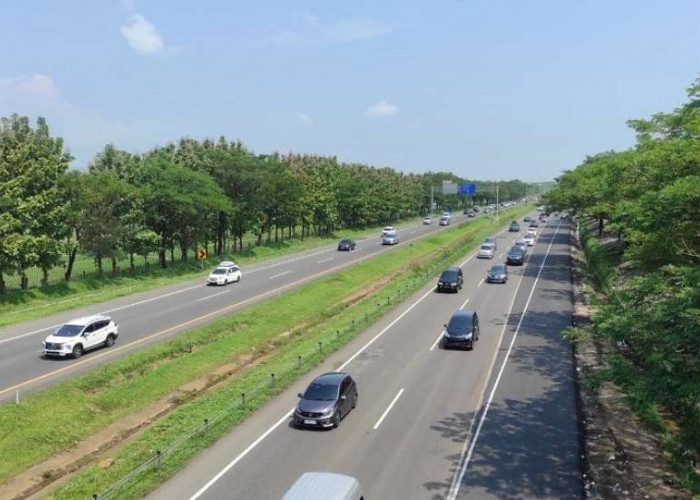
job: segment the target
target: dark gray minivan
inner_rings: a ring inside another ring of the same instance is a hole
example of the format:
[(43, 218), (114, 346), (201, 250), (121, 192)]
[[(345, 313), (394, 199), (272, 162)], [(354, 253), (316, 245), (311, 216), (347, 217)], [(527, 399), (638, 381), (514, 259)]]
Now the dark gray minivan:
[(442, 343), (444, 348), (454, 347), (465, 347), (469, 350), (473, 349), (474, 343), (479, 339), (479, 322), (477, 313), (472, 310), (459, 310), (453, 314), (448, 324), (445, 325), (445, 330)]

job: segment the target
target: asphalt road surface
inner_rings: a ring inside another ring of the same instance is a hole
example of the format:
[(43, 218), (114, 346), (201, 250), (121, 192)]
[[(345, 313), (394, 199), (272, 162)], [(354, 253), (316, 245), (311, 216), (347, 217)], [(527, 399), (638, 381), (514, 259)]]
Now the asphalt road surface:
[[(368, 499), (509, 498), (583, 498), (577, 414), (571, 347), (558, 336), (561, 330), (571, 322), (568, 227), (556, 218), (540, 229), (537, 244), (529, 250), (526, 266), (511, 269), (508, 284), (487, 284), (482, 281), (488, 267), (504, 257), (514, 238), (514, 233), (499, 233), (497, 257), (491, 261), (466, 256), (464, 261), (465, 287), (457, 294), (437, 294), (429, 284), (379, 321), (209, 449), (197, 456), (187, 467), (150, 496), (154, 499), (279, 499), (301, 474), (310, 470), (345, 473), (358, 478)], [(358, 407), (343, 420), (339, 428), (328, 431), (297, 429), (291, 422), (291, 413), (300, 393), (314, 376), (331, 370), (347, 371), (357, 380), (359, 395)], [(439, 343), (444, 324), (459, 308), (474, 308), (480, 316), (481, 336), (473, 351), (443, 350)]]
[[(378, 234), (357, 241), (356, 251), (339, 253), (335, 244), (244, 267), (242, 281), (225, 287), (206, 286), (204, 277), (164, 288), (136, 294), (0, 329), (0, 401), (14, 399), (17, 391), (23, 394), (115, 358), (232, 312), (256, 301), (266, 299), (348, 265), (394, 248), (380, 245), (380, 238)], [(41, 344), (47, 335), (63, 323), (75, 318), (95, 314), (109, 314), (119, 326), (119, 339), (114, 347), (90, 352), (78, 360), (66, 359), (43, 359)], [(444, 229), (438, 226), (437, 216), (432, 225), (419, 224), (399, 229), (400, 241), (399, 247), (409, 242)], [(454, 214), (452, 226), (467, 220), (464, 214)]]

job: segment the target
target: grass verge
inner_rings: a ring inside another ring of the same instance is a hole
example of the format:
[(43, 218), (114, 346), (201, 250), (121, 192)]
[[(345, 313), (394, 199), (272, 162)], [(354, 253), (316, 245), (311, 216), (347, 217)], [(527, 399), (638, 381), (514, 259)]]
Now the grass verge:
[[(457, 253), (462, 254), (495, 227), (493, 222), (483, 219), (417, 241), (238, 313), (187, 333), (165, 343), (146, 349), (30, 396), (20, 406), (8, 405), (0, 406), (0, 429), (14, 429), (0, 440), (0, 481), (4, 481), (33, 464), (63, 450), (69, 449), (82, 439), (122, 417), (171, 392), (190, 380), (207, 374), (216, 368), (254, 350), (267, 349), (271, 354), (265, 361), (240, 374), (231, 382), (180, 407), (119, 452), (114, 466), (105, 470), (91, 468), (80, 474), (56, 491), (56, 497), (81, 496), (75, 488), (90, 495), (130, 470), (155, 449), (165, 448), (172, 439), (203, 420), (203, 415), (211, 415), (269, 376), (270, 372), (282, 373), (291, 359), (317, 345), (319, 335), (327, 335), (359, 317), (370, 321), (383, 311), (384, 307), (372, 311), (379, 293), (394, 294), (394, 305), (403, 286), (405, 295), (425, 282), (425, 267), (415, 264), (431, 256), (430, 262), (441, 262)], [(401, 276), (379, 291), (351, 308), (342, 300), (385, 276)], [(328, 342), (327, 349), (334, 349), (359, 332), (361, 321), (355, 321), (356, 328), (343, 328), (343, 334)], [(250, 406), (235, 411), (221, 423), (223, 433), (254, 408)], [(217, 435), (213, 425), (206, 436), (186, 445), (198, 450)], [(282, 378), (258, 400), (263, 401), (286, 385), (286, 379)], [(168, 466), (161, 465), (159, 474), (165, 473), (177, 461), (167, 460)], [(52, 408), (52, 418), (46, 419), (45, 408)], [(192, 343), (193, 353), (186, 353), (183, 347)], [(299, 375), (287, 370), (290, 382)], [(290, 330), (295, 333), (286, 337), (279, 335)], [(303, 364), (304, 372), (316, 364)], [(301, 324), (306, 325), (302, 330), (293, 330)], [(157, 440), (161, 447), (151, 448)]]
[[(63, 282), (40, 288), (32, 288), (28, 290), (10, 290), (0, 296), (0, 327), (18, 323), (60, 312), (70, 310), (161, 287), (176, 284), (203, 275), (224, 258), (236, 260), (241, 265), (247, 265), (331, 244), (342, 238), (362, 238), (379, 232), (379, 227), (361, 229), (344, 229), (327, 236), (311, 236), (303, 240), (295, 238), (276, 245), (273, 244), (250, 248), (244, 251), (230, 254), (225, 257), (214, 256), (204, 262), (204, 270), (195, 262), (178, 262), (174, 266), (163, 269), (156, 265), (151, 265), (148, 270), (131, 275), (127, 274), (99, 279), (89, 275), (77, 278), (68, 283)], [(397, 228), (418, 223), (420, 219), (416, 218), (399, 223)]]

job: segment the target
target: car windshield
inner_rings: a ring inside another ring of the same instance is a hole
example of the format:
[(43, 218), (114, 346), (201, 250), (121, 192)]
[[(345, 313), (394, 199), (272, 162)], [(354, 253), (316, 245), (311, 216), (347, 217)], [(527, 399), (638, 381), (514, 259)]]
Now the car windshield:
[(351, 241), (346, 239), (344, 240), (343, 240), (339, 243), (344, 244), (351, 244)]
[(386, 233), (385, 237), (390, 238), (392, 238), (396, 236), (396, 233), (392, 232), (387, 232), (389, 233)]
[(218, 275), (225, 274), (227, 271), (227, 269), (223, 269), (220, 268), (216, 269), (210, 274)]
[(492, 245), (488, 244), (484, 244), (486, 245), (482, 245), (481, 248), (482, 251), (491, 251), (492, 249)]
[(443, 271), (443, 272), (440, 277), (440, 280), (445, 281), (456, 281), (457, 279), (457, 272), (455, 271)]
[(453, 316), (448, 324), (448, 328), (452, 330), (466, 330), (470, 328), (471, 324), (471, 318), (468, 316)]
[(305, 400), (326, 401), (332, 401), (336, 399), (338, 391), (338, 385), (323, 384), (314, 382), (307, 389), (303, 396)]
[(516, 247), (516, 248), (511, 249), (510, 254), (510, 255), (515, 256), (520, 256), (522, 255), (522, 251), (521, 249)]
[(57, 332), (53, 335), (60, 337), (70, 337), (77, 336), (82, 331), (84, 327), (80, 325), (65, 324), (61, 326)]
[(505, 267), (501, 265), (496, 265), (498, 266), (493, 266), (491, 269), (491, 273), (494, 274), (504, 274), (505, 272)]

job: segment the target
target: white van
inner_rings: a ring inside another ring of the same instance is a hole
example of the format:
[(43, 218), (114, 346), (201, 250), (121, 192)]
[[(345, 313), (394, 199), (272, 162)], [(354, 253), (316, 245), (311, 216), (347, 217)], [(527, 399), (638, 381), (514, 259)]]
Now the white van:
[(281, 499), (284, 500), (364, 500), (363, 492), (359, 483), (355, 478), (347, 475), (325, 472), (307, 472), (300, 476), (297, 480)]

